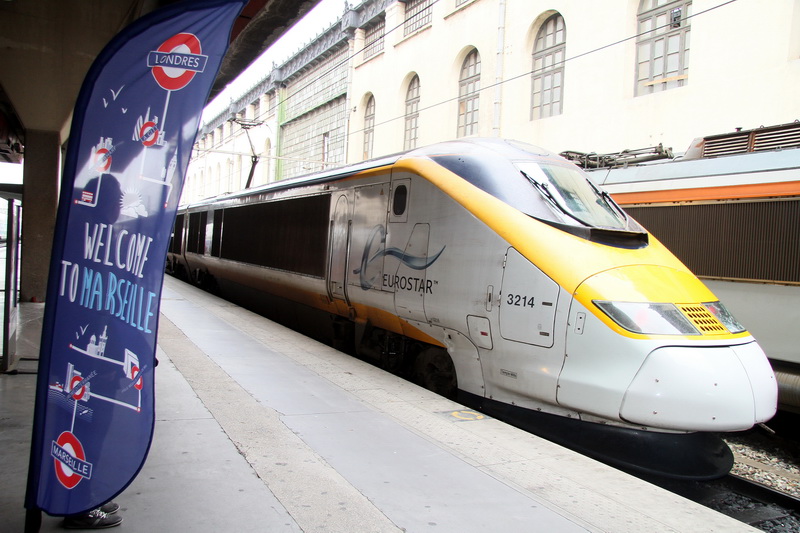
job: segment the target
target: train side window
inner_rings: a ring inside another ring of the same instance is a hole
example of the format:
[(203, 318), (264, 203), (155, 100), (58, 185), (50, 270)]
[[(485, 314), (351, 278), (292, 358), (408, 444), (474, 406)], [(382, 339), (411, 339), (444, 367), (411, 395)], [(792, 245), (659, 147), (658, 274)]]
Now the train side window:
[(179, 214), (176, 216), (175, 223), (172, 238), (170, 245), (170, 252), (178, 254), (182, 254), (183, 239), (184, 229), (184, 214)]
[(211, 256), (220, 258), (222, 232), (223, 218), (223, 209), (218, 209), (213, 212), (213, 225), (211, 247)]
[(394, 191), (392, 208), (394, 216), (400, 216), (404, 214), (406, 210), (408, 194), (408, 190), (406, 185), (398, 185)]

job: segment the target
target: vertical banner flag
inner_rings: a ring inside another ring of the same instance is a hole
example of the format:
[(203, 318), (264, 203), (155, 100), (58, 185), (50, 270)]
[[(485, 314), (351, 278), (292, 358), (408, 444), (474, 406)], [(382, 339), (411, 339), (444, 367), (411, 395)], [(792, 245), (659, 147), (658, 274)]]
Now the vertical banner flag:
[(150, 446), (154, 422), (154, 374), (157, 327), (166, 253), (187, 166), (203, 109), (227, 47), (232, 26), (247, 0), (198, 0), (174, 4), (140, 18), (115, 37), (98, 56), (87, 75), (76, 102), (62, 181), (45, 308), (26, 504), (29, 510), (41, 509), (54, 516), (86, 512), (112, 499), (130, 484), (143, 465)]

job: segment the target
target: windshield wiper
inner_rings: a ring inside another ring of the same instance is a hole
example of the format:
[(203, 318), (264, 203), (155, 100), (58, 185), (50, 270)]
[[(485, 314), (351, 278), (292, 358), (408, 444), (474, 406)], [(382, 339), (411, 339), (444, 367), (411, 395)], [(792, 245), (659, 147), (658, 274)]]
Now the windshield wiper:
[(588, 227), (592, 227), (592, 225), (587, 223), (575, 215), (562, 205), (550, 191), (547, 184), (539, 182), (530, 176), (525, 171), (520, 170), (521, 173), (534, 187), (543, 196), (555, 207), (564, 214), (581, 224)]
[(628, 216), (613, 200), (610, 196), (607, 191), (598, 187), (591, 181), (587, 179), (587, 182), (598, 196), (602, 199), (605, 204), (610, 211), (614, 211), (622, 215), (624, 221), (627, 221)]
[(613, 200), (607, 191), (601, 189), (601, 196), (606, 204), (621, 215), (624, 221), (628, 221), (628, 216), (626, 212), (615, 202)]

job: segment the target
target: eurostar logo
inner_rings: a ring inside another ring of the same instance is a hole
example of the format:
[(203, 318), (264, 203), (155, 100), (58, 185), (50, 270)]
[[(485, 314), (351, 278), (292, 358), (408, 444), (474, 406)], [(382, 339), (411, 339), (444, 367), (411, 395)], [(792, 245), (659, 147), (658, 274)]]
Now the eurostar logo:
[[(386, 231), (383, 225), (377, 225), (373, 229), (365, 245), (360, 268), (353, 270), (353, 274), (359, 274), (360, 286), (364, 291), (374, 287), (377, 276), (368, 274), (370, 264), (387, 256), (395, 257), (404, 265), (414, 270), (421, 271), (426, 269), (434, 263), (444, 251), (445, 246), (431, 258), (411, 255), (398, 248), (385, 248)], [(400, 277), (396, 276), (387, 283), (384, 279), (382, 282), (385, 287), (399, 287), (402, 283)], [(378, 249), (374, 252), (370, 251), (377, 245)], [(419, 279), (417, 278), (402, 278), (406, 279)], [(427, 292), (431, 292), (428, 285)], [(423, 283), (422, 288), (427, 286)]]

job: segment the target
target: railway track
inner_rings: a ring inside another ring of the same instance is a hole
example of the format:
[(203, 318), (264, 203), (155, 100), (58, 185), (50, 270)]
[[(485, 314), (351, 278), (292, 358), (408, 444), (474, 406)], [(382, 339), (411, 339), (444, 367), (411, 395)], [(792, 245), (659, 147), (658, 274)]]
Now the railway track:
[(800, 531), (800, 499), (755, 482), (733, 475), (729, 475), (717, 480), (709, 481), (690, 481), (638, 476), (647, 481), (688, 499), (747, 524), (759, 530), (771, 533)]
[(800, 531), (800, 499), (762, 484), (732, 474), (714, 482), (707, 483), (705, 498), (700, 503), (729, 516), (763, 531), (771, 532), (794, 531)]

